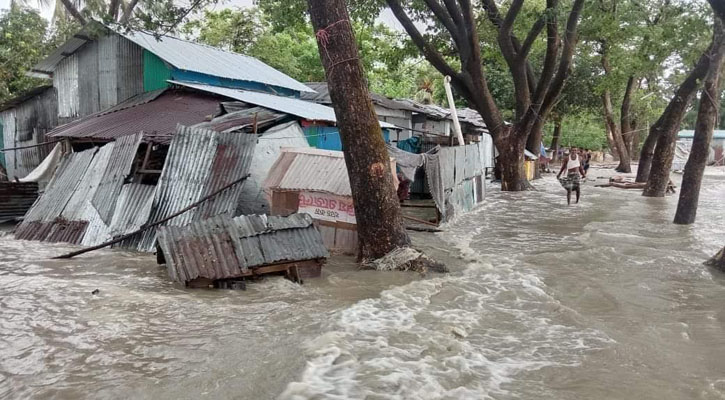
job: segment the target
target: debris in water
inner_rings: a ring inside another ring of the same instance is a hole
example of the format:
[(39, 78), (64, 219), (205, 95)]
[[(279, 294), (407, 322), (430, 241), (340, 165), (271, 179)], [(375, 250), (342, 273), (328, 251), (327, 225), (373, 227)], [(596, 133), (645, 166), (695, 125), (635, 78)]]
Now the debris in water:
[(100, 293), (100, 290), (98, 289), (96, 289), (91, 292), (92, 295), (96, 295)]
[(468, 333), (463, 329), (459, 327), (453, 327), (452, 330), (453, 335), (461, 339), (466, 338), (468, 335)]
[(373, 260), (365, 260), (362, 264), (363, 268), (372, 269), (380, 271), (390, 271), (394, 270), (407, 271), (414, 271), (424, 273), (430, 271), (442, 273), (448, 272), (447, 267), (443, 264), (436, 261), (430, 258), (423, 253), (410, 247), (400, 247), (393, 250), (381, 258)]

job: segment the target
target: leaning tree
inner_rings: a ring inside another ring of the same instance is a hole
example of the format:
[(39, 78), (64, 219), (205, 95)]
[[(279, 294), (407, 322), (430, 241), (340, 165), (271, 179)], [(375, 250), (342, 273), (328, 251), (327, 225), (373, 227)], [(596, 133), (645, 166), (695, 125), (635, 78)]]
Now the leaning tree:
[[(480, 10), (469, 0), (428, 0), (404, 2), (397, 0), (386, 0), (387, 4), (426, 60), (444, 75), (449, 75), (456, 91), (473, 108), (479, 113), (488, 127), (500, 154), (499, 159), (502, 170), (502, 190), (515, 191), (527, 190), (530, 186), (526, 179), (523, 166), (524, 150), (527, 145), (537, 153), (541, 139), (543, 125), (561, 93), (570, 70), (577, 40), (577, 28), (585, 0), (573, 0), (563, 33), (559, 28), (559, 15), (563, 7), (558, 0), (547, 0), (545, 8), (531, 25), (522, 41), (515, 31), (514, 26), (519, 19), (525, 0), (513, 0), (507, 10), (500, 10), (494, 0), (482, 0)], [(487, 19), (496, 32), (496, 44), (509, 69), (514, 87), (515, 110), (512, 124), (505, 122), (502, 110), (493, 97), (482, 60), (479, 34), (480, 16)], [(439, 47), (440, 40), (431, 40), (415, 25), (414, 18), (421, 20), (432, 19), (442, 27), (448, 41), (445, 54)], [(542, 32), (546, 34), (546, 48), (537, 71), (533, 67), (530, 57), (531, 51)]]

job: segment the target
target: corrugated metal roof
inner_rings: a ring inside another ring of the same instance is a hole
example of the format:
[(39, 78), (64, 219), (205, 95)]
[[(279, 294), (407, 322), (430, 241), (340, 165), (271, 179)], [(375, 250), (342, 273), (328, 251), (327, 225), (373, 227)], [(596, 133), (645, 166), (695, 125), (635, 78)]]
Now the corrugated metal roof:
[(69, 200), (73, 195), (79, 183), (86, 173), (95, 153), (99, 148), (93, 148), (80, 152), (72, 153), (65, 156), (58, 167), (54, 176), (46, 188), (45, 192), (38, 199), (25, 217), (22, 227), (26, 222), (41, 221), (49, 222), (54, 220), (60, 216)]
[(433, 104), (423, 104), (410, 99), (398, 99), (397, 101), (401, 102), (413, 108), (416, 112), (424, 114), (431, 118), (438, 119), (450, 119), (450, 110)]
[(105, 165), (102, 174), (103, 179), (95, 192), (92, 196), (91, 202), (97, 211), (100, 218), (104, 221), (106, 225), (110, 225), (118, 196), (126, 177), (130, 174), (132, 165), (142, 139), (143, 133), (139, 133), (118, 138), (113, 144), (113, 151), (111, 156)]
[(231, 219), (227, 215), (218, 216), (182, 227), (167, 226), (158, 228), (159, 244), (164, 254), (171, 279), (182, 282), (189, 281), (199, 277), (211, 279), (223, 279), (243, 276), (256, 267), (278, 263), (326, 258), (328, 253), (322, 241), (322, 237), (312, 223), (312, 218), (306, 214), (300, 214), (287, 217), (268, 217), (264, 215), (241, 216)]
[[(255, 82), (302, 92), (311, 92), (308, 87), (283, 73), (252, 57), (189, 41), (165, 35), (158, 36), (151, 33), (140, 31), (133, 31), (127, 32), (122, 27), (115, 32), (179, 69), (219, 77), (242, 81)], [(48, 56), (33, 67), (29, 75), (46, 78), (53, 74), (57, 65), (64, 59), (78, 50), (88, 42), (92, 41), (91, 37), (100, 29), (104, 29), (102, 24), (92, 21)]]
[[(689, 139), (694, 138), (694, 135), (695, 131), (693, 130), (681, 130), (678, 134), (678, 138), (685, 138), (683, 139), (691, 138)], [(713, 139), (725, 139), (725, 130), (714, 130), (713, 135)]]
[(352, 196), (345, 161), (342, 152), (305, 148), (303, 149), (284, 149), (275, 163), (271, 168), (268, 176), (263, 185), (264, 190), (299, 190), (316, 191), (345, 196)]
[(30, 76), (42, 78), (48, 78), (54, 71), (57, 65), (64, 59), (75, 52), (89, 41), (88, 36), (89, 31), (91, 28), (89, 24), (68, 40), (56, 49), (49, 55), (38, 63), (29, 71), (28, 75)]
[(488, 132), (487, 126), (483, 120), (481, 116), (477, 111), (470, 108), (462, 108), (457, 110), (458, 117), (461, 122), (468, 123), (472, 125), (476, 128), (482, 131)]
[[(325, 82), (306, 82), (305, 85), (311, 89), (312, 89), (316, 92), (301, 93), (301, 99), (317, 103), (330, 105), (332, 102), (329, 93), (328, 84)], [(373, 103), (379, 106), (394, 110), (418, 111), (418, 109), (413, 107), (410, 105), (403, 102), (388, 98), (382, 95), (370, 91), (370, 96)]]
[(73, 221), (78, 220), (83, 220), (86, 213), (85, 208), (91, 207), (91, 200), (101, 184), (101, 181), (105, 178), (104, 174), (115, 148), (115, 143), (109, 143), (99, 148), (82, 177), (72, 196), (66, 204), (61, 214), (62, 218)]
[(152, 136), (156, 139), (164, 136), (169, 137), (174, 133), (177, 124), (192, 125), (204, 121), (217, 112), (219, 101), (215, 97), (186, 91), (167, 91), (159, 96), (141, 95), (113, 108), (117, 111), (103, 112), (88, 116), (57, 128), (48, 133), (49, 136), (60, 137), (88, 138), (109, 140), (143, 131), (145, 136)]
[(221, 49), (184, 40), (169, 36), (158, 36), (140, 31), (133, 31), (129, 32), (118, 32), (123, 36), (156, 55), (178, 69), (242, 81), (257, 82), (308, 93), (311, 89), (301, 83), (255, 58), (240, 54), (226, 51)]
[[(255, 135), (239, 132), (220, 133), (215, 131), (185, 127), (179, 125), (171, 143), (158, 184), (150, 215), (149, 221), (159, 221), (188, 206), (205, 196), (248, 174), (250, 164), (257, 139)], [(238, 184), (198, 207), (169, 221), (164, 225), (183, 226), (198, 218), (210, 217), (221, 213), (234, 211), (243, 185)], [(152, 251), (155, 240), (155, 232), (147, 230), (139, 240), (138, 249), (142, 251)]]
[(170, 83), (224, 96), (230, 98), (247, 103), (256, 105), (293, 115), (310, 120), (334, 122), (336, 121), (334, 110), (330, 107), (290, 97), (278, 96), (266, 93), (248, 91), (187, 82), (173, 81), (169, 81)]
[[(290, 97), (277, 96), (265, 93), (255, 92), (207, 85), (187, 82), (173, 81), (169, 81), (170, 83), (224, 96), (236, 100), (289, 114), (305, 119), (315, 121), (322, 121), (336, 123), (336, 116), (333, 108), (319, 104)], [(379, 121), (381, 128), (396, 129), (395, 125)]]
[(275, 112), (271, 110), (261, 107), (253, 107), (230, 112), (215, 118), (210, 121), (200, 123), (192, 126), (192, 128), (210, 129), (218, 132), (244, 130), (242, 129), (253, 127), (256, 121), (258, 129), (262, 129), (287, 117), (287, 114)]
[(147, 185), (135, 183), (130, 183), (122, 186), (110, 226), (110, 236), (117, 237), (135, 231), (148, 221), (156, 187), (152, 185)]

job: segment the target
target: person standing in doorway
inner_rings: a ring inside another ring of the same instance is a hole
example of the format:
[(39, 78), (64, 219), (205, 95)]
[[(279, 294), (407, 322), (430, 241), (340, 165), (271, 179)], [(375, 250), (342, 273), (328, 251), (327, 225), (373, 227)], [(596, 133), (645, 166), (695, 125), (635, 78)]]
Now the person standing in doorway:
[[(577, 147), (572, 147), (570, 151), (562, 161), (562, 165), (557, 177), (567, 192), (567, 204), (570, 204), (572, 191), (576, 191), (576, 203), (578, 203), (580, 198), (580, 177), (586, 177), (586, 173), (582, 165), (582, 157), (579, 152)], [(561, 176), (564, 171), (568, 174), (562, 179)]]

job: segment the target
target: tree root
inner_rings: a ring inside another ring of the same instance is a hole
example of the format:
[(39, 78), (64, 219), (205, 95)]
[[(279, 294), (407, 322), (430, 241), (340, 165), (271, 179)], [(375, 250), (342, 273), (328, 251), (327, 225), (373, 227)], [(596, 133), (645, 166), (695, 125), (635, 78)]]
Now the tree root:
[(447, 268), (444, 264), (437, 262), (418, 250), (411, 247), (398, 247), (379, 259), (371, 260), (363, 260), (362, 267), (366, 269), (371, 269), (381, 271), (413, 271), (423, 273), (427, 273), (428, 271), (442, 273), (448, 272)]

